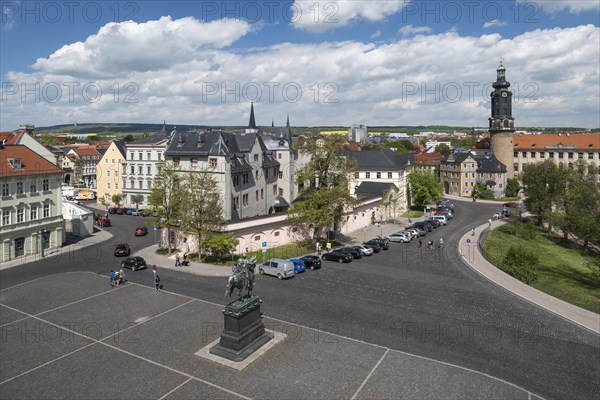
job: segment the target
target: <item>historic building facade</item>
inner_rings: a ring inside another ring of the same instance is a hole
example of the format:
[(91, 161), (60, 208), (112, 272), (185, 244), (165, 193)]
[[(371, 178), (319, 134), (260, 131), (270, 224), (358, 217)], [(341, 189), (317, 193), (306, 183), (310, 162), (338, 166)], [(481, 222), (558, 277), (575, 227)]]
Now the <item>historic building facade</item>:
[(500, 162), (506, 166), (507, 174), (509, 179), (514, 177), (513, 158), (513, 149), (514, 119), (512, 116), (512, 92), (509, 90), (510, 84), (506, 79), (505, 73), (506, 69), (501, 62), (497, 70), (497, 80), (492, 85), (495, 90), (491, 94), (491, 116), (489, 119), (489, 130), (491, 137), (491, 151)]
[(126, 149), (125, 142), (118, 140), (114, 140), (103, 155), (98, 164), (96, 169), (97, 191), (97, 201), (102, 204), (107, 205), (113, 204), (112, 200), (112, 196), (116, 194), (123, 194), (123, 172), (126, 162)]
[(495, 197), (500, 197), (504, 195), (507, 179), (506, 166), (497, 160), (494, 154), (479, 155), (469, 152), (460, 152), (447, 156), (441, 163), (440, 177), (444, 185), (444, 193), (464, 197), (471, 197), (476, 183), (481, 180), (493, 193)]

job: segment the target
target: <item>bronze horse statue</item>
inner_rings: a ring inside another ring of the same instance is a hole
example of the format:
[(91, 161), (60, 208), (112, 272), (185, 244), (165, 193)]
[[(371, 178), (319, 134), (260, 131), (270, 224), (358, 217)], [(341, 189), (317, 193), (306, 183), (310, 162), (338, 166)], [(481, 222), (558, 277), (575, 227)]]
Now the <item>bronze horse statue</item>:
[(233, 270), (233, 274), (229, 277), (226, 290), (225, 295), (231, 297), (234, 288), (238, 288), (238, 296), (242, 298), (242, 292), (246, 289), (249, 296), (254, 286), (254, 271), (256, 264), (256, 255), (247, 260), (244, 258), (239, 258)]

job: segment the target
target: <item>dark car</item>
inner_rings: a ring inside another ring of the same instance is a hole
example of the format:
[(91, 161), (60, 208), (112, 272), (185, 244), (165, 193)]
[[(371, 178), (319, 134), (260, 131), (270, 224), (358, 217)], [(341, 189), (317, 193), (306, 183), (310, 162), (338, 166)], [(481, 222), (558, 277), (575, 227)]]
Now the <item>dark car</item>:
[(129, 257), (123, 261), (121, 263), (121, 267), (124, 268), (129, 268), (133, 271), (140, 269), (143, 269), (147, 267), (146, 262), (143, 258), (138, 256), (133, 256), (135, 257)]
[(368, 247), (372, 249), (374, 253), (378, 253), (381, 252), (382, 249), (381, 246), (375, 243), (369, 243), (365, 242), (364, 244), (363, 242), (363, 246)]
[(145, 236), (147, 233), (148, 235), (148, 228), (144, 226), (140, 226), (136, 228), (134, 235), (137, 236)]
[(116, 214), (118, 210), (116, 207), (111, 207), (108, 209), (108, 213), (112, 214)]
[(518, 207), (518, 204), (514, 202), (507, 202), (503, 204), (503, 207), (510, 208), (514, 208)]
[(130, 248), (128, 244), (118, 244), (115, 249), (114, 251), (114, 255), (117, 256), (129, 256), (130, 254)]
[(433, 229), (434, 228), (432, 224), (425, 222), (417, 222), (419, 223), (415, 223), (414, 226), (415, 228), (419, 228), (428, 232), (431, 232)]
[(388, 250), (389, 248), (389, 241), (388, 239), (380, 238), (375, 238), (366, 242), (366, 244), (370, 244), (373, 243), (379, 245), (380, 248), (384, 250)]
[(326, 253), (322, 255), (322, 260), (327, 260), (336, 261), (340, 263), (348, 263), (352, 261), (352, 256), (348, 253), (343, 252), (336, 250), (329, 253)]
[(442, 223), (432, 218), (430, 218), (425, 221), (433, 225), (435, 229), (436, 228), (439, 227), (441, 224)]
[(312, 255), (308, 255), (300, 258), (304, 263), (305, 267), (312, 270), (321, 268), (322, 264), (321, 260), (318, 256)]
[(353, 259), (358, 259), (362, 258), (362, 252), (358, 250), (353, 247), (345, 247), (337, 250), (341, 251), (346, 252), (352, 255)]
[(118, 208), (116, 212), (117, 215), (122, 215), (126, 214), (126, 212), (127, 210), (123, 208)]

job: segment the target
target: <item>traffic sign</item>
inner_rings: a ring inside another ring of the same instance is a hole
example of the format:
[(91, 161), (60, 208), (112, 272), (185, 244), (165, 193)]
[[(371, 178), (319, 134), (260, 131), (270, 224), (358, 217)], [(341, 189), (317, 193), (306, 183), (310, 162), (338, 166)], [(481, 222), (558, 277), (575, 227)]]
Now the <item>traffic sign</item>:
[(155, 231), (159, 228), (157, 226), (153, 226), (154, 231)]
[(267, 242), (262, 242), (262, 248), (266, 248), (267, 246)]

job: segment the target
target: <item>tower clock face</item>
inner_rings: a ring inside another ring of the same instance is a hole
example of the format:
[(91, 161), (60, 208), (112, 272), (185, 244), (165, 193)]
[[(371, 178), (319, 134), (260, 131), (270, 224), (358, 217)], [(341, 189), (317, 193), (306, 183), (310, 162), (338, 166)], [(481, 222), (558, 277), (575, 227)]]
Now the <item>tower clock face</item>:
[(507, 97), (507, 93), (506, 92), (502, 92), (502, 96), (505, 97)]

